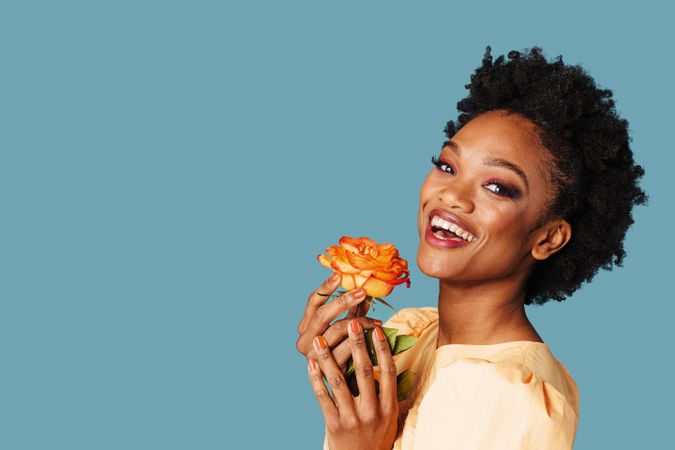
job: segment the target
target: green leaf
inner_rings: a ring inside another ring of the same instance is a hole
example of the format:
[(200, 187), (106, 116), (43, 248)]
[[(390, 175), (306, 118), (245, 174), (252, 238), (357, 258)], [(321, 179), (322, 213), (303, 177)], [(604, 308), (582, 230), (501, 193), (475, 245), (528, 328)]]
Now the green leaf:
[(376, 350), (374, 346), (373, 340), (372, 329), (364, 329), (364, 336), (366, 343), (366, 345), (371, 362), (373, 366), (377, 365), (378, 363), (377, 355)]
[(416, 377), (416, 373), (409, 370), (406, 370), (401, 373), (397, 375), (397, 399), (400, 401), (407, 399), (410, 392), (414, 384), (414, 381)]
[(417, 340), (415, 337), (407, 335), (401, 335), (396, 337), (395, 346), (394, 344), (392, 355), (398, 354), (412, 347)]
[(393, 351), (396, 341), (396, 337), (399, 329), (386, 327), (381, 327), (381, 328), (385, 335), (388, 341), (390, 349)]
[(351, 356), (349, 360), (348, 359), (348, 364), (347, 369), (346, 376), (350, 376), (351, 374), (355, 372), (354, 364), (353, 359)]

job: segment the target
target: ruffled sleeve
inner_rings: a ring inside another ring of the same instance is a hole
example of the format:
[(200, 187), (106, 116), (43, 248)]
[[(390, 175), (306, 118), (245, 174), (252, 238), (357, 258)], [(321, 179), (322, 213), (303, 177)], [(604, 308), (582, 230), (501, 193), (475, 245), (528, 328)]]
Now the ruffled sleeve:
[(463, 358), (437, 370), (436, 374), (419, 406), (414, 444), (414, 450), (526, 450), (565, 450), (572, 449), (578, 422), (577, 414), (561, 393), (522, 365), (509, 362), (494, 362), (478, 358)]

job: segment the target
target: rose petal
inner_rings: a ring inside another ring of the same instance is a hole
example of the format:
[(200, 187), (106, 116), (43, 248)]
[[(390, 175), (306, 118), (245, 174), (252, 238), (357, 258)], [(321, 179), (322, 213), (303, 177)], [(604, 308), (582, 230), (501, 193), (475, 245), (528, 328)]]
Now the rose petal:
[(360, 272), (360, 270), (351, 266), (348, 261), (346, 261), (342, 258), (337, 257), (333, 259), (331, 266), (333, 269), (342, 273), (356, 274)]
[(322, 254), (319, 254), (317, 258), (321, 265), (322, 265), (325, 267), (331, 267), (331, 259)]
[(373, 297), (384, 297), (390, 294), (395, 286), (378, 279), (371, 276), (363, 286), (364, 290), (365, 290), (367, 295)]
[(346, 290), (352, 290), (356, 288), (356, 285), (353, 276), (349, 274), (343, 274), (342, 277), (341, 286)]

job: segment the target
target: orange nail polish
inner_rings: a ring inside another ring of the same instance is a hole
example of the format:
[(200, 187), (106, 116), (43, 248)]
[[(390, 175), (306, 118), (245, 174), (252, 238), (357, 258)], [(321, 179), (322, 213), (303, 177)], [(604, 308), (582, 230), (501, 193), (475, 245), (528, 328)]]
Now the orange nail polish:
[(308, 369), (311, 371), (315, 370), (318, 368), (318, 364), (317, 363), (314, 359), (310, 358), (309, 357), (308, 364)]
[(313, 343), (314, 346), (317, 351), (327, 348), (327, 344), (324, 337), (320, 335), (314, 338)]
[(380, 327), (376, 327), (374, 330), (374, 333), (377, 339), (381, 341), (385, 339), (385, 336)]

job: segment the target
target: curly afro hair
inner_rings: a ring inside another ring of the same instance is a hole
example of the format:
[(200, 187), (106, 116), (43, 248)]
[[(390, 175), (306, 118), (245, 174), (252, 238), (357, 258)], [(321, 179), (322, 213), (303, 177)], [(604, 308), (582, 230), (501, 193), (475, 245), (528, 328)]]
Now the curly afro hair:
[(552, 62), (547, 62), (540, 47), (533, 47), (526, 52), (509, 51), (507, 63), (503, 55), (492, 61), (491, 47), (487, 46), (481, 65), (471, 76), (471, 83), (466, 85), (469, 95), (457, 103), (458, 121), (448, 121), (444, 131), (449, 140), (470, 120), (482, 113), (497, 109), (522, 115), (535, 124), (540, 142), (552, 154), (546, 170), (554, 188), (554, 199), (536, 227), (555, 217), (565, 218), (572, 227), (572, 238), (561, 250), (536, 264), (527, 281), (525, 303), (541, 305), (551, 300), (562, 301), (576, 291), (584, 281), (590, 281), (601, 268), (612, 271), (612, 263), (621, 266), (626, 255), (623, 244), (628, 227), (634, 222), (632, 215), (633, 204), (646, 204), (649, 198), (637, 183), (644, 174), (644, 169), (635, 163), (629, 145), (628, 122), (617, 115), (611, 90), (598, 88), (582, 67), (565, 65), (560, 55)]

